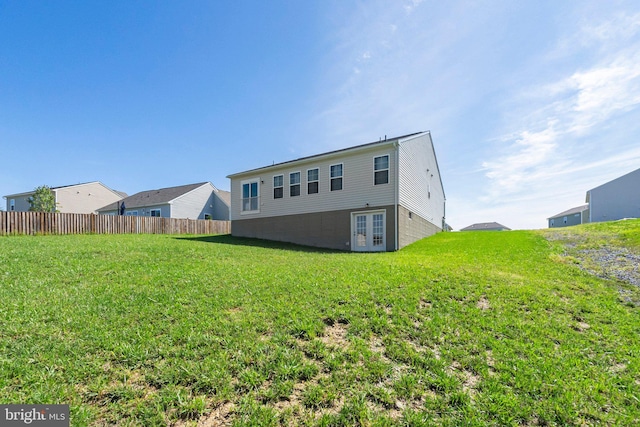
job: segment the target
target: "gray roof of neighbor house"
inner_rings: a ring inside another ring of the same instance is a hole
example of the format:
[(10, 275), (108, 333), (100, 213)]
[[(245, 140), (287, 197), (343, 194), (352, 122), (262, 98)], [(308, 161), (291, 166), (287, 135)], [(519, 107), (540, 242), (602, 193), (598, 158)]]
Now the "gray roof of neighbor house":
[(512, 230), (507, 227), (496, 222), (489, 222), (487, 223), (477, 223), (464, 228), (459, 231), (470, 231), (491, 230)]
[(548, 219), (566, 216), (574, 214), (583, 212), (589, 208), (589, 207), (588, 203), (584, 205), (578, 206), (562, 212), (547, 218)]
[(187, 193), (208, 183), (209, 182), (198, 183), (166, 188), (144, 191), (134, 194), (118, 202), (115, 202), (98, 209), (98, 211), (106, 211), (117, 210), (119, 205), (123, 202), (127, 208), (132, 208), (165, 204)]

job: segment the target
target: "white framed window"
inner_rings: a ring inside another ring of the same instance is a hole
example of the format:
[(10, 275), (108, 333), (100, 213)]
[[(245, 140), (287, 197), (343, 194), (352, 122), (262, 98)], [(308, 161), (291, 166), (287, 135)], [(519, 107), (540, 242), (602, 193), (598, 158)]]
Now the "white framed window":
[(389, 155), (384, 155), (382, 156), (374, 157), (374, 185), (389, 184)]
[(15, 211), (15, 199), (10, 199), (9, 202), (10, 206), (9, 210), (11, 211)]
[(161, 217), (161, 210), (159, 209), (150, 209), (150, 216), (153, 217)]
[(283, 198), (284, 175), (278, 175), (273, 177), (273, 197), (274, 199), (278, 199)]
[(300, 187), (301, 173), (299, 172), (294, 172), (289, 174), (290, 192), (290, 197), (300, 196)]
[(330, 165), (330, 191), (338, 191), (343, 189), (343, 164)]
[(132, 210), (134, 211), (127, 211), (125, 212), (125, 216), (138, 216), (138, 211), (136, 210)]
[(568, 223), (567, 222), (567, 218), (568, 217), (564, 216), (563, 219), (564, 224)]
[(313, 169), (307, 169), (307, 194), (317, 194), (319, 191), (319, 171), (318, 167)]
[(241, 212), (244, 213), (259, 212), (259, 180), (257, 179), (250, 180), (241, 182), (242, 192), (242, 199)]

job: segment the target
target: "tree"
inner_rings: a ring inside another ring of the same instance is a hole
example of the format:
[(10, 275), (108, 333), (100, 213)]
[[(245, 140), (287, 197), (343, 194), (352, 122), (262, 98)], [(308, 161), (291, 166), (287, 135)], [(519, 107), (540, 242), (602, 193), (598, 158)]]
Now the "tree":
[(35, 189), (33, 196), (29, 197), (28, 201), (31, 205), (29, 210), (39, 212), (57, 212), (56, 205), (55, 196), (52, 190), (48, 186), (44, 185)]

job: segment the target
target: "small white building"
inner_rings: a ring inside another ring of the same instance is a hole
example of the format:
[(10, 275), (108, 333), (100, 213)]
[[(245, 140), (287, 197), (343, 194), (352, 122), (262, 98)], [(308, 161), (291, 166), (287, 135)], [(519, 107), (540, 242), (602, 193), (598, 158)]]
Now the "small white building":
[(640, 168), (627, 174), (606, 183), (590, 190), (586, 194), (586, 201), (589, 205), (589, 222), (596, 222), (611, 221), (626, 218), (640, 218)]
[(232, 235), (288, 242), (317, 247), (357, 251), (390, 251), (397, 250), (413, 242), (443, 230), (445, 222), (445, 194), (430, 132), (421, 132), (321, 154), (229, 175), (231, 182), (231, 207)]

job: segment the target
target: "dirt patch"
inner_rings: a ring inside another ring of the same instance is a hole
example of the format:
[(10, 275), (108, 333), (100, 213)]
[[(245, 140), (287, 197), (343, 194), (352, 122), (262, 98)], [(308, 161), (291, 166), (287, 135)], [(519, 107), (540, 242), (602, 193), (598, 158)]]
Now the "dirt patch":
[(609, 369), (612, 373), (616, 373), (625, 371), (627, 367), (627, 365), (623, 363), (617, 363), (609, 368)]
[(476, 307), (483, 311), (491, 309), (489, 301), (484, 294), (478, 301), (476, 305)]
[(228, 426), (232, 425), (232, 421), (231, 414), (234, 408), (234, 403), (228, 402), (221, 405), (216, 408), (210, 413), (200, 418), (198, 422), (197, 427), (219, 427)]
[(445, 370), (449, 375), (457, 377), (462, 383), (462, 388), (472, 399), (476, 392), (477, 384), (480, 382), (481, 378), (470, 370), (464, 369), (462, 367), (456, 360)]
[(431, 309), (432, 307), (432, 302), (427, 300), (421, 299), (419, 304), (419, 308), (422, 309)]
[(339, 323), (335, 323), (332, 325), (328, 326), (324, 329), (323, 334), (319, 339), (326, 345), (344, 349), (348, 347), (349, 343), (346, 337), (347, 335), (347, 326), (343, 324)]
[(573, 327), (573, 329), (579, 332), (583, 332), (589, 329), (590, 327), (590, 325), (588, 323), (584, 322), (577, 322)]
[(491, 350), (486, 351), (486, 358), (487, 366), (489, 367), (488, 371), (490, 376), (491, 376), (495, 375), (496, 371), (495, 370), (495, 359), (493, 358), (493, 354)]

